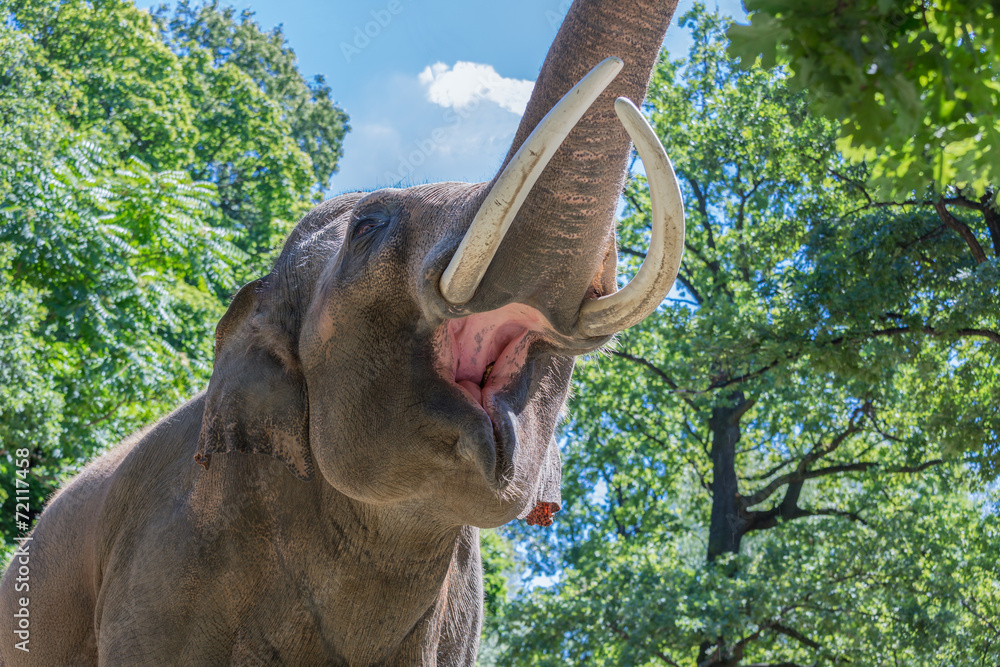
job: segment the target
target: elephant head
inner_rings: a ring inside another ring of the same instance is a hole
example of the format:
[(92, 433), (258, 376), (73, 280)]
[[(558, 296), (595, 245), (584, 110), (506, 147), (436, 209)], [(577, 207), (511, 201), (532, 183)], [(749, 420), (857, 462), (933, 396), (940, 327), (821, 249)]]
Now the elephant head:
[[(558, 509), (560, 464), (553, 434), (566, 399), (575, 357), (605, 345), (615, 333), (643, 319), (661, 303), (676, 276), (683, 246), (683, 212), (679, 189), (665, 151), (631, 100), (641, 102), (674, 4), (648, 0), (580, 1), (573, 5), (549, 53), (508, 156), (496, 177), (486, 184), (446, 183), (341, 195), (318, 206), (298, 223), (269, 275), (242, 288), (217, 328), (215, 365), (208, 392), (196, 459), (208, 467), (211, 456), (230, 451), (266, 453), (283, 461), (293, 474), (308, 481), (318, 475), (339, 493), (366, 504), (423, 509), (443, 525), (497, 526), (537, 508)], [(650, 251), (638, 274), (619, 292), (616, 279), (615, 209), (624, 181), (631, 139), (643, 160), (651, 189), (654, 223)], [(544, 523), (546, 511), (534, 512), (530, 519)]]

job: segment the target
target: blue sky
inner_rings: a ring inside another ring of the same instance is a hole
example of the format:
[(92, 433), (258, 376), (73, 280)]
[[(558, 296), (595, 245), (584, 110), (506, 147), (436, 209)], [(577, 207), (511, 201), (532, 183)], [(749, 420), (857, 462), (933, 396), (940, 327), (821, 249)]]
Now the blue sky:
[[(477, 182), (491, 177), (506, 153), (542, 62), (570, 0), (509, 0), (505, 3), (428, 0), (258, 0), (230, 2), (239, 9), (251, 8), (265, 30), (280, 24), (297, 57), (300, 71), (305, 75), (324, 74), (339, 105), (350, 114), (352, 130), (346, 139), (339, 173), (333, 177), (328, 195), (351, 190), (449, 180)], [(684, 29), (672, 24), (664, 44), (672, 54), (683, 55), (691, 44)], [(739, 0), (720, 0), (707, 4), (735, 18), (744, 16)], [(674, 20), (692, 6), (691, 0), (682, 0)], [(160, 3), (138, 0), (139, 7), (151, 7)]]

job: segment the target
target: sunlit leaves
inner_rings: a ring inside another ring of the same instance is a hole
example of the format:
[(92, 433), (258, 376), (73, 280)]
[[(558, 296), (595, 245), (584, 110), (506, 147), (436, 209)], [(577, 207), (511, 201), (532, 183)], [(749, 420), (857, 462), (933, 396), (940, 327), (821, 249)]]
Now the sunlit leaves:
[(783, 0), (755, 0), (744, 3), (752, 14), (750, 26), (734, 25), (729, 29), (730, 51), (747, 68), (759, 58), (766, 69), (785, 61), (794, 73), (791, 83), (799, 89), (807, 90), (815, 110), (841, 123), (839, 147), (852, 159), (865, 159), (873, 166), (871, 179), (891, 196), (931, 187), (939, 192), (956, 183), (979, 193), (989, 184), (1000, 182), (1000, 122), (994, 110), (1000, 105), (1000, 83), (996, 80), (1000, 56), (1000, 16), (994, 3), (970, 1), (858, 0), (842, 2), (801, 3)]
[[(120, 168), (110, 166), (96, 145), (81, 143), (47, 165), (35, 165), (35, 178), (9, 176), (12, 186), (0, 217), (0, 238), (10, 253), (7, 290), (36, 293), (38, 318), (32, 328), (36, 341), (31, 364), (49, 368), (45, 375), (67, 402), (62, 416), (63, 438), (52, 454), (68, 464), (117, 439), (191, 393), (203, 382), (211, 363), (211, 331), (223, 305), (210, 294), (232, 284), (246, 257), (232, 242), (231, 233), (214, 226), (214, 187), (193, 183), (184, 172), (154, 172), (136, 158)], [(7, 442), (7, 446), (38, 446), (40, 460), (45, 457), (45, 443), (25, 432), (23, 442)], [(4, 164), (5, 169), (32, 173), (31, 156), (23, 156), (21, 162)], [(5, 419), (16, 419), (16, 405), (6, 404)], [(16, 340), (4, 341), (16, 350)], [(206, 295), (192, 299), (192, 292)]]
[(190, 170), (194, 178), (216, 183), (225, 221), (243, 232), (243, 247), (262, 255), (282, 242), (288, 223), (296, 221), (314, 204), (337, 169), (347, 129), (347, 115), (333, 103), (331, 91), (320, 76), (308, 82), (297, 69), (294, 52), (288, 47), (280, 28), (263, 32), (248, 9), (240, 14), (215, 2), (196, 6), (181, 1), (170, 16), (163, 7), (155, 17), (172, 49), (179, 54), (199, 139), (193, 147), (194, 157)]
[(97, 129), (121, 158), (136, 156), (157, 169), (184, 164), (191, 159), (190, 147), (196, 136), (193, 124), (193, 110), (187, 100), (184, 78), (177, 58), (157, 35), (151, 17), (126, 0), (67, 1), (41, 0), (17, 0), (4, 7), (4, 13), (10, 12), (19, 31), (34, 41), (33, 66), (47, 85), (48, 101), (73, 130), (84, 132)]

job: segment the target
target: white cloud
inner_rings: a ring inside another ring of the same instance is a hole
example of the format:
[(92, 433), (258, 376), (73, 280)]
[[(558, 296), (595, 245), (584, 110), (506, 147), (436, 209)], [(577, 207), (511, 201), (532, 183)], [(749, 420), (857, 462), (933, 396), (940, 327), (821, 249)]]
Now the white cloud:
[(426, 99), (440, 106), (454, 108), (463, 108), (468, 107), (482, 100), (492, 101), (504, 109), (522, 116), (532, 91), (535, 82), (525, 80), (506, 78), (499, 75), (491, 65), (460, 61), (452, 67), (440, 62), (426, 67), (419, 75), (419, 82), (426, 88)]
[(442, 181), (478, 182), (492, 178), (509, 149), (533, 86), (532, 82), (501, 78), (490, 65), (458, 62), (453, 68), (440, 63), (426, 67), (421, 74), (392, 73), (384, 77), (370, 80), (356, 103), (349, 109), (352, 129), (345, 139), (344, 154), (339, 173), (333, 177), (329, 194), (391, 186), (403, 186)]

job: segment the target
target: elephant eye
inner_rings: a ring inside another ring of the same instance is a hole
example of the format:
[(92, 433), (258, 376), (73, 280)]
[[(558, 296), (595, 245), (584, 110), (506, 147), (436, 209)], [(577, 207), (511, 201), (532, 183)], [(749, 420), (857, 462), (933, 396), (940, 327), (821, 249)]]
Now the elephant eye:
[(368, 236), (373, 232), (386, 226), (389, 223), (387, 218), (371, 216), (367, 216), (357, 221), (354, 227), (353, 234), (353, 238), (358, 239)]

